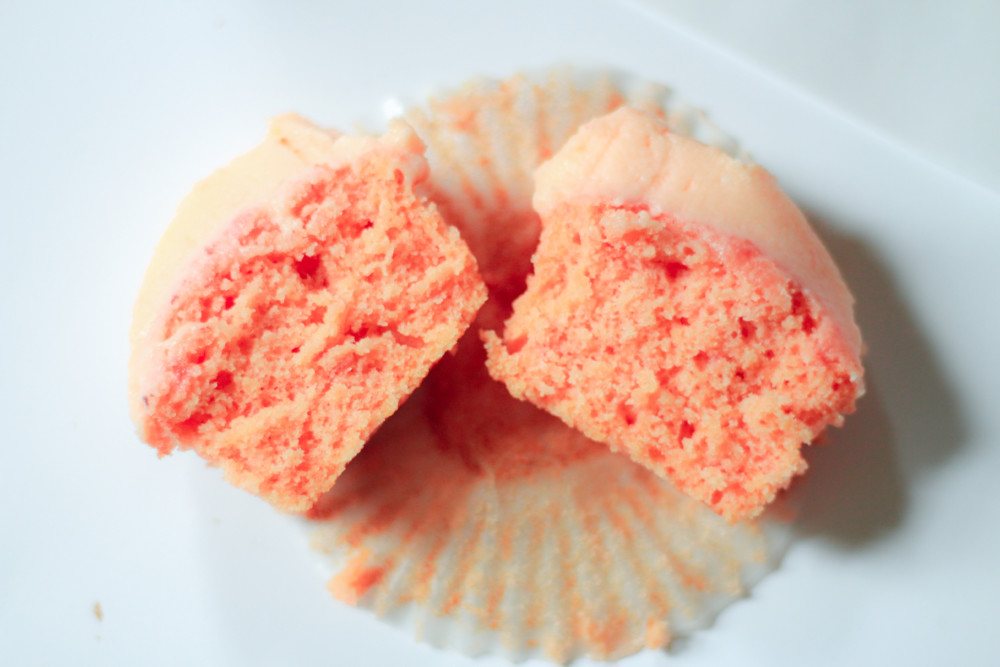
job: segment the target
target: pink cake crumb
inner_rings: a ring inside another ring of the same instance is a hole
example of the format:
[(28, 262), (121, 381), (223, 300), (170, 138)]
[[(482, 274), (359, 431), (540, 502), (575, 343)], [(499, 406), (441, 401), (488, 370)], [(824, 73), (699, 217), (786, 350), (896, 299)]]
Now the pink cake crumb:
[[(535, 203), (542, 202), (543, 231), (526, 292), (516, 301), (501, 338), (487, 332), (488, 370), (516, 396), (538, 404), (593, 439), (625, 452), (731, 521), (754, 516), (806, 466), (799, 450), (831, 424), (839, 425), (863, 389), (856, 343), (838, 317), (850, 303), (828, 307), (802, 281), (763, 251), (774, 228), (801, 224), (796, 220), (768, 221), (767, 217), (788, 207), (769, 208), (773, 193), (767, 193), (753, 240), (732, 232), (710, 218), (718, 209), (691, 201), (685, 193), (698, 191), (703, 173), (718, 173), (718, 160), (733, 161), (685, 138), (679, 151), (689, 151), (708, 168), (670, 162), (666, 143), (656, 165), (643, 164), (643, 154), (669, 133), (662, 123), (644, 114), (626, 111), (592, 122), (542, 171)], [(634, 173), (654, 172), (656, 180), (638, 197), (593, 196), (606, 182), (590, 180), (623, 140)], [(727, 197), (728, 178), (712, 181), (719, 197)], [(817, 240), (802, 252), (826, 254)], [(837, 286), (824, 264), (821, 279)], [(751, 195), (759, 189), (756, 181), (748, 180)], [(559, 200), (550, 195), (559, 188), (566, 196)]]
[(142, 436), (164, 456), (176, 447), (193, 449), (212, 464), (220, 466), (232, 483), (260, 495), (282, 510), (306, 511), (333, 483), (370, 435), (417, 386), (434, 362), (458, 341), (486, 297), (473, 257), (453, 229), (445, 225), (433, 206), (415, 194), (402, 162), (413, 157), (376, 148), (343, 165), (313, 164), (281, 188), (269, 203), (243, 208), (189, 265), (163, 311), (154, 337), (144, 342), (146, 360), (139, 383), (143, 408), (139, 424)]

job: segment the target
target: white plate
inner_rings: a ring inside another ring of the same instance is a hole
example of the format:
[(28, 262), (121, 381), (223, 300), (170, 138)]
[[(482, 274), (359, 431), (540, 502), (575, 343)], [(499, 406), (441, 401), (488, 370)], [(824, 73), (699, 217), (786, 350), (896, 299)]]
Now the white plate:
[(331, 599), (295, 525), (257, 500), (226, 485), (191, 454), (160, 460), (136, 439), (126, 414), (125, 369), (130, 305), (149, 255), (175, 205), (194, 181), (258, 142), (267, 116), (293, 109), (326, 125), (348, 127), (394, 96), (408, 97), (479, 74), (499, 75), (558, 63), (616, 67), (672, 86), (740, 140), (815, 218), (859, 300), (858, 315), (868, 341), (869, 395), (828, 447), (812, 451), (803, 532), (781, 570), (724, 613), (714, 627), (665, 654), (648, 652), (625, 661), (629, 665), (696, 664), (984, 664), (998, 651), (994, 606), (1000, 595), (1000, 506), (992, 478), (1000, 463), (1000, 362), (993, 346), (999, 330), (1000, 197), (915, 158), (762, 73), (666, 24), (611, 1), (373, 3), (243, 2), (216, 0), (205, 3), (25, 3), (0, 9), (0, 271), (6, 287), (0, 299), (0, 421), (5, 428), (0, 481), (0, 664), (203, 664), (262, 665), (503, 664), (442, 653)]

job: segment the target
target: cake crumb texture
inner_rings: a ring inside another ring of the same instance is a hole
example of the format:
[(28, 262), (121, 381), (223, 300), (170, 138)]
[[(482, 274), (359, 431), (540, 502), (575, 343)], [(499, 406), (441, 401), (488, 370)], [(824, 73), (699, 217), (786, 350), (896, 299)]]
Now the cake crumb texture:
[[(669, 209), (637, 197), (625, 202), (592, 198), (584, 191), (550, 207), (543, 215), (543, 229), (527, 291), (516, 300), (502, 337), (486, 332), (490, 374), (504, 382), (513, 395), (534, 402), (591, 438), (627, 453), (731, 521), (755, 516), (806, 466), (799, 449), (831, 424), (840, 425), (861, 391), (861, 367), (852, 342), (823, 303), (749, 239), (730, 234), (700, 220), (674, 217)], [(646, 123), (648, 132), (667, 132), (657, 124)]]
[(472, 256), (454, 229), (445, 225), (433, 206), (415, 194), (404, 161), (413, 157), (376, 148), (343, 166), (314, 165), (282, 188), (270, 202), (242, 209), (192, 262), (166, 308), (158, 341), (151, 345), (141, 388), (145, 413), (140, 426), (145, 439), (165, 456), (176, 447), (190, 448), (221, 468), (232, 483), (258, 494), (283, 510), (305, 511), (329, 487), (374, 430), (418, 384), (434, 362), (458, 341), (486, 296)]

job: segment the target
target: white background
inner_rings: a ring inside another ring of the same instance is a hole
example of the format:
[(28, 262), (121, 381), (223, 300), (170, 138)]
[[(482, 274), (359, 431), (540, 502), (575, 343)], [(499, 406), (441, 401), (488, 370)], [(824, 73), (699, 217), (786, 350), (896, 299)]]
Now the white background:
[[(723, 615), (714, 627), (664, 653), (644, 653), (623, 662), (630, 665), (781, 665), (992, 664), (999, 650), (995, 607), (1000, 594), (1000, 508), (995, 477), (1000, 465), (1000, 362), (996, 350), (1000, 280), (1000, 197), (982, 174), (894, 134), (808, 85), (809, 72), (782, 75), (720, 31), (692, 28), (692, 14), (680, 12), (681, 22), (613, 0), (401, 3), (212, 0), (208, 2), (3, 3), (0, 9), (0, 274), (0, 664), (221, 665), (500, 665), (498, 658), (474, 661), (427, 647), (367, 615), (332, 601), (298, 526), (245, 493), (230, 488), (191, 454), (160, 460), (138, 441), (127, 418), (125, 388), (129, 312), (146, 262), (174, 207), (193, 182), (259, 141), (270, 115), (293, 109), (323, 124), (344, 128), (378, 110), (393, 94), (409, 97), (480, 74), (504, 76), (520, 68), (567, 64), (616, 68), (669, 84), (736, 136), (813, 217), (858, 299), (858, 317), (868, 343), (869, 392), (845, 429), (812, 454), (801, 533), (781, 569)], [(977, 109), (969, 123), (995, 142), (996, 127)], [(862, 79), (866, 74), (863, 58), (844, 62)], [(929, 94), (948, 97), (947, 85)]]
[(631, 0), (632, 4), (665, 14), (685, 28), (714, 42), (878, 130), (882, 134), (969, 178), (1000, 192), (1000, 130), (996, 127), (1000, 106), (1000, 4), (994, 0), (849, 0), (837, 2), (811, 2), (800, 0)]

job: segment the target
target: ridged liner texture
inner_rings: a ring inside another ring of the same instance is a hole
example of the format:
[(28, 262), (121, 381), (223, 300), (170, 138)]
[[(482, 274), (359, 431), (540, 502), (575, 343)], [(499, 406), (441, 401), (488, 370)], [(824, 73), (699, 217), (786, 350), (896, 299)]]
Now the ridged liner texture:
[(313, 544), (332, 573), (329, 587), (334, 596), (415, 631), (420, 640), (473, 655), (492, 654), (518, 660), (541, 656), (562, 663), (582, 656), (614, 660), (646, 648), (658, 649), (709, 624), (723, 607), (746, 595), (753, 584), (776, 566), (790, 541), (791, 510), (783, 499), (756, 521), (730, 525), (707, 508), (679, 493), (672, 485), (525, 402), (518, 401), (486, 373), (479, 331), (499, 328), (524, 285), (540, 226), (531, 206), (532, 174), (583, 122), (626, 104), (659, 112), (674, 129), (742, 157), (735, 142), (705, 120), (701, 113), (676, 101), (668, 89), (615, 74), (556, 70), (538, 75), (518, 75), (502, 81), (479, 79), (404, 113), (426, 145), (431, 174), (426, 192), (473, 249), (491, 297), (452, 354), (445, 356), (406, 404), (385, 424), (312, 511)]

